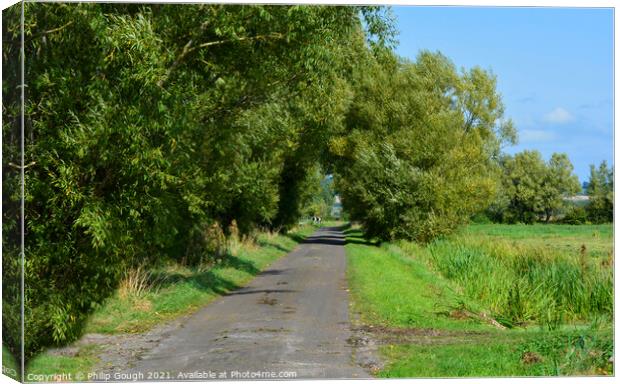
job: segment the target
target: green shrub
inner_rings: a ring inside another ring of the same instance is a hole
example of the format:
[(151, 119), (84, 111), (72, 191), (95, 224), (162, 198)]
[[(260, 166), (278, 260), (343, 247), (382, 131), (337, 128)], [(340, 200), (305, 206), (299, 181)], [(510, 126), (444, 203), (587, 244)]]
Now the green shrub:
[(492, 216), (486, 212), (481, 212), (474, 214), (470, 219), (471, 222), (477, 224), (489, 224), (493, 222)]
[(567, 210), (564, 216), (561, 220), (561, 222), (566, 224), (575, 225), (585, 224), (589, 221), (587, 212), (585, 208), (580, 206), (570, 206)]

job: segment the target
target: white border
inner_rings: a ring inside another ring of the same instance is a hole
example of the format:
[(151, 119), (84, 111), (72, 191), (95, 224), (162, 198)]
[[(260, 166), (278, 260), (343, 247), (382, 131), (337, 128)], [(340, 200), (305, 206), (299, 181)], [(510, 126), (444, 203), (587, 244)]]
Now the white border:
[[(439, 1), (385, 0), (372, 1), (364, 0), (316, 0), (312, 1), (298, 0), (269, 0), (265, 1), (247, 0), (207, 1), (160, 0), (139, 1), (108, 0), (100, 2), (117, 3), (195, 3), (220, 3), (247, 4), (251, 3), (270, 4), (322, 4), (345, 5), (385, 5), (404, 6), (408, 5), (429, 6), (511, 7), (546, 7), (613, 8), (617, 7), (617, 2), (608, 0), (571, 1), (563, 0), (513, 1), (502, 3), (490, 0), (459, 0)], [(615, 382), (615, 376), (610, 377), (554, 377), (532, 378), (500, 378), (408, 379), (390, 379), (399, 383), (431, 384), (450, 383), (465, 383), (469, 384), (490, 383), (569, 383), (573, 384), (594, 383), (608, 383)], [(617, 101), (618, 79), (615, 75), (617, 69), (618, 57), (617, 43), (619, 39), (619, 33), (615, 26), (615, 11), (614, 14), (614, 167), (616, 163), (616, 149), (620, 144), (620, 139), (615, 133), (615, 119), (617, 107)], [(618, 339), (615, 330), (618, 320), (615, 314), (615, 310), (618, 306), (619, 300), (616, 290), (615, 279), (619, 270), (618, 263), (614, 263), (614, 346), (617, 346)], [(327, 382), (336, 384), (349, 383), (353, 380), (297, 380), (293, 381), (263, 381), (267, 383), (274, 383)], [(19, 2), (14, 0), (0, 0), (0, 7), (4, 9)], [(614, 214), (614, 250), (620, 243), (615, 231), (617, 218)], [(0, 383), (14, 383), (17, 382), (4, 375), (0, 375)], [(620, 197), (615, 193), (615, 208), (620, 202)], [(255, 383), (257, 381), (238, 381), (237, 383)], [(54, 2), (90, 2), (70, 0)], [(616, 374), (618, 366), (614, 360), (614, 371)], [(614, 182), (617, 186), (617, 172), (614, 177)], [(386, 381), (386, 379), (373, 379), (373, 381)], [(2, 175), (0, 175), (0, 186), (2, 181)], [(0, 254), (3, 246), (0, 243)], [(188, 382), (172, 382), (185, 384)], [(0, 135), (0, 149), (2, 139)], [(0, 284), (0, 297), (2, 288)], [(2, 209), (0, 205), (0, 215)]]

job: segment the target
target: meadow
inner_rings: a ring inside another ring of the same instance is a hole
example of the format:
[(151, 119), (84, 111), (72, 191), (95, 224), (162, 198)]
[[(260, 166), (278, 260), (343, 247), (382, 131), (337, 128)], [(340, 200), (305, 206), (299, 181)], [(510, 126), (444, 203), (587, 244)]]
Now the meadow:
[(360, 314), (360, 321), (391, 332), (395, 329), (417, 330), (417, 334), (430, 334), (435, 336), (433, 343), (422, 337), (385, 343), (381, 350), (387, 365), (377, 373), (383, 377), (521, 376), (585, 374), (611, 374), (613, 295), (613, 238), (611, 225), (519, 225), (473, 224), (450, 236), (436, 240), (425, 246), (406, 241), (388, 242), (380, 245), (363, 239), (359, 230), (349, 228), (347, 250), (349, 262), (349, 276), (354, 310)]

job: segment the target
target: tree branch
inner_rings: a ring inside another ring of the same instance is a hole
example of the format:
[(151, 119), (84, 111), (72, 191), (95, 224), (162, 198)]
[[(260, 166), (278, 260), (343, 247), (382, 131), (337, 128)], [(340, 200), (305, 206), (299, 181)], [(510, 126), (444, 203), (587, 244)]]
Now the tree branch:
[[(40, 37), (53, 33), (58, 32), (73, 24), (73, 20), (64, 25), (53, 29), (34, 34), (25, 39), (25, 43), (31, 41), (36, 38)], [(21, 40), (3, 40), (3, 42), (4, 42), (12, 44), (21, 44)]]
[[(8, 165), (16, 169), (22, 169), (22, 166), (15, 164), (11, 162), (9, 162)], [(34, 161), (24, 166), (23, 165), (23, 169), (25, 169), (36, 164)]]
[(189, 40), (179, 55), (168, 69), (165, 76), (157, 82), (159, 86), (163, 86), (173, 72), (183, 61), (189, 54), (200, 49), (233, 42), (248, 41), (256, 41), (272, 39), (283, 39), (284, 35), (277, 32), (272, 32), (272, 33), (263, 35), (249, 36), (237, 38), (226, 39), (208, 42), (203, 43), (193, 47), (193, 40)]
[(190, 48), (193, 43), (193, 39), (190, 39), (185, 45), (182, 52), (181, 53), (175, 60), (171, 66), (170, 66), (166, 72), (166, 74), (163, 78), (158, 81), (158, 86), (162, 87), (165, 82), (170, 76), (174, 69), (179, 66), (182, 61), (193, 49)]
[(194, 50), (211, 46), (224, 44), (230, 42), (243, 41), (265, 40), (270, 39), (280, 39), (285, 38), (283, 34), (275, 32), (265, 35), (249, 36), (233, 39), (228, 39), (204, 43), (197, 46), (191, 50)]

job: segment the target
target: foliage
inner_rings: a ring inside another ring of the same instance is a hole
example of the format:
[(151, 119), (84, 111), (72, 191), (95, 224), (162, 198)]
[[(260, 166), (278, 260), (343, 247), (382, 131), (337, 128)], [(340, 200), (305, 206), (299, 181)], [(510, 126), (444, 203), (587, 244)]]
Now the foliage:
[(334, 201), (334, 197), (335, 193), (333, 187), (333, 178), (329, 175), (325, 175), (317, 166), (316, 169), (310, 171), (302, 199), (306, 201), (302, 210), (302, 214), (308, 217), (313, 216), (317, 216), (323, 219), (327, 219), (331, 217), (331, 212)]
[(540, 219), (548, 222), (559, 215), (567, 205), (565, 198), (572, 196), (580, 191), (580, 187), (577, 177), (573, 173), (573, 167), (566, 154), (554, 153), (548, 162), (543, 161), (540, 152), (526, 150), (513, 156), (507, 155), (502, 156), (501, 163), (502, 172), (499, 191), (495, 200), (489, 207), (490, 216), (496, 221), (513, 223), (517, 222), (526, 223), (532, 223)]
[[(21, 78), (19, 46), (20, 30), (20, 13), (21, 9), (19, 5), (2, 10), (3, 57), (2, 68), (2, 187), (3, 191), (2, 212), (2, 316), (3, 363), (7, 368), (6, 373), (18, 381), (22, 375), (20, 354), (21, 355), (21, 305), (21, 272), (22, 268), (20, 254), (21, 232), (20, 170), (21, 152), (20, 144), (21, 114), (19, 101), (21, 97)], [(12, 358), (4, 358), (11, 353)]]
[(585, 224), (589, 223), (588, 216), (587, 212), (585, 208), (577, 205), (572, 205), (567, 208), (565, 213), (560, 222), (573, 225)]
[[(302, 215), (328, 216), (337, 190), (349, 217), (362, 222), (367, 238), (415, 240), (426, 243), (450, 233), (493, 200), (501, 172), (506, 180), (527, 180), (534, 192), (500, 183), (509, 220), (530, 221), (540, 214), (550, 218), (562, 207), (562, 198), (573, 191), (572, 167), (565, 155), (554, 155), (547, 165), (530, 155), (500, 158), (502, 146), (517, 139), (512, 121), (504, 119), (504, 107), (493, 74), (478, 67), (462, 71), (440, 53), (423, 52), (412, 62), (396, 57), (394, 22), (388, 7), (193, 5), (26, 2), (25, 6), (26, 110), (25, 156), (26, 278), (26, 358), (31, 358), (45, 347), (65, 344), (79, 337), (91, 314), (121, 286), (127, 297), (141, 301), (150, 287), (159, 286), (141, 267), (163, 268), (169, 264), (206, 273), (218, 263), (243, 267), (229, 250), (238, 248), (259, 228), (275, 231), (292, 229)], [(19, 7), (11, 7), (3, 15), (3, 225), (3, 337), (13, 355), (19, 351), (19, 226), (20, 214), (19, 141)], [(601, 167), (591, 185), (594, 204), (588, 213), (601, 218), (608, 209), (611, 188), (609, 172)], [(190, 284), (222, 282), (214, 274), (199, 277)], [(514, 285), (509, 301), (522, 302), (522, 285)], [(512, 317), (524, 317), (529, 307), (516, 305)], [(188, 288), (186, 302), (192, 302), (195, 292)], [(531, 165), (531, 175), (520, 175)]]
[(597, 223), (613, 222), (613, 166), (610, 170), (604, 160), (597, 169), (593, 164), (590, 168), (590, 177), (586, 191), (589, 197), (589, 203), (586, 208), (587, 215), (590, 221)]
[(368, 67), (354, 75), (355, 96), (347, 116), (347, 135), (332, 141), (332, 151), (340, 160), (336, 163), (337, 188), (341, 194), (344, 208), (351, 214), (351, 219), (361, 221), (367, 236), (385, 239), (402, 238), (429, 241), (438, 236), (449, 233), (459, 224), (466, 222), (470, 215), (489, 203), (494, 191), (495, 159), (499, 153), (501, 142), (514, 141), (514, 129), (510, 121), (502, 121), (503, 106), (496, 90), (496, 81), (493, 75), (479, 68), (459, 73), (448, 59), (440, 54), (422, 52), (415, 62), (408, 62), (389, 55), (369, 59)]

